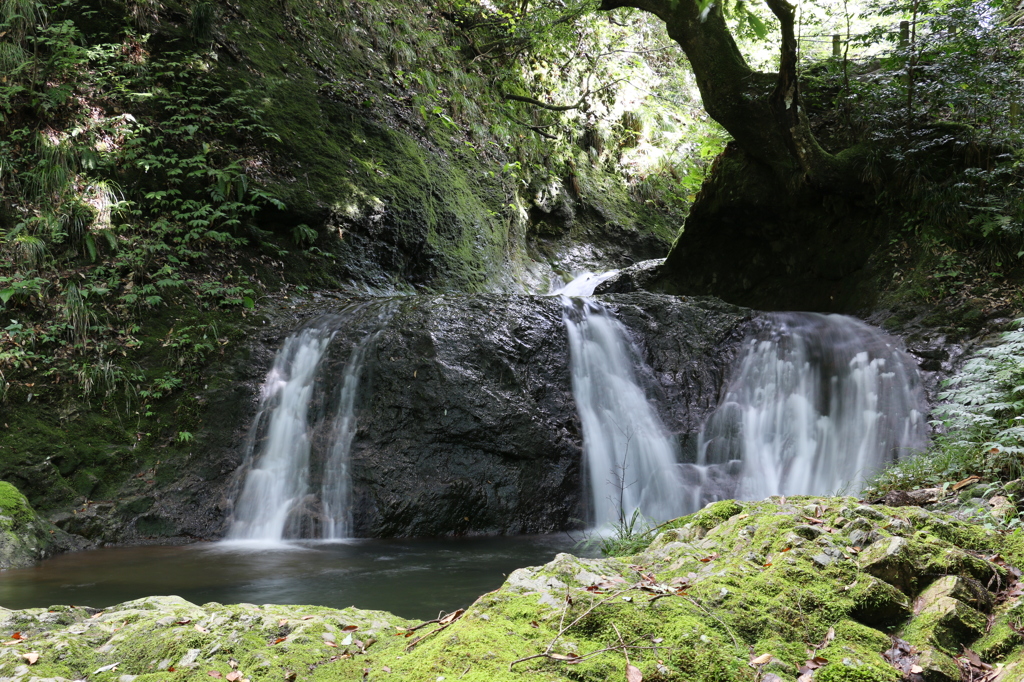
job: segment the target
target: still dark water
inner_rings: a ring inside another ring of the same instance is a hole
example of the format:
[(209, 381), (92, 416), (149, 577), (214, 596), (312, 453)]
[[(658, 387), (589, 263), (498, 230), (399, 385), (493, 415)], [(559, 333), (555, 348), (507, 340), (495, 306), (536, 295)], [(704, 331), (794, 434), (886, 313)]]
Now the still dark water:
[(453, 539), (353, 540), (340, 542), (258, 546), (229, 543), (206, 543), (184, 546), (158, 546), (102, 549), (59, 556), (31, 568), (0, 572), (0, 606), (15, 609), (65, 604), (104, 608), (128, 600), (155, 595), (177, 595), (192, 602), (301, 604), (385, 610), (407, 618), (431, 619), (444, 612), (469, 605), (477, 596), (501, 586), (507, 574), (516, 568), (549, 562), (558, 552), (573, 551), (573, 540), (565, 534)]

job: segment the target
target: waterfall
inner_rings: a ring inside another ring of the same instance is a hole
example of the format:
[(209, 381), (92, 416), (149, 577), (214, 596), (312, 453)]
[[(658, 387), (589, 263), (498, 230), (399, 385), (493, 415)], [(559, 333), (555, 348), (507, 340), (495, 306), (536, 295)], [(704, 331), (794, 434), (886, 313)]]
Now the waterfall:
[(771, 314), (769, 329), (745, 340), (743, 357), (727, 389), (725, 397), (705, 426), (699, 438), (697, 464), (683, 466), (685, 505), (692, 511), (717, 498), (760, 499), (772, 495), (818, 495), (836, 492), (857, 493), (868, 477), (900, 456), (923, 447), (926, 441), (925, 401), (915, 366), (896, 340), (862, 322), (846, 316), (803, 313)]
[(565, 325), (569, 340), (573, 392), (582, 428), (584, 457), (593, 507), (593, 520), (598, 525), (628, 521), (636, 509), (647, 519), (659, 521), (681, 514), (676, 443), (667, 431), (637, 382), (633, 363), (638, 354), (630, 347), (626, 330), (601, 304), (589, 299), (569, 296), (589, 296), (597, 284), (608, 277), (585, 273), (555, 293), (562, 294)]
[[(248, 439), (242, 484), (226, 539), (274, 541), (301, 538), (342, 539), (351, 532), (351, 497), (350, 453), (356, 430), (358, 392), (366, 354), (393, 310), (389, 305), (380, 308), (374, 328), (353, 345), (338, 381), (326, 371), (328, 351), (344, 320), (369, 307), (364, 305), (348, 311), (348, 316), (322, 316), (288, 338), (280, 348), (263, 385), (259, 409)], [(334, 404), (333, 418), (324, 418), (319, 407)]]

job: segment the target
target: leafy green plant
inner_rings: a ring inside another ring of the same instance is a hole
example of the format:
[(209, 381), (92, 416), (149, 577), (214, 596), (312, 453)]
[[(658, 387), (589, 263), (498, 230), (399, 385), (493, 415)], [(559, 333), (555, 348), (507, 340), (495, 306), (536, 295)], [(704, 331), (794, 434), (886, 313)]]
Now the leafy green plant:
[[(252, 217), (262, 206), (283, 206), (253, 178), (253, 160), (240, 151), (247, 141), (273, 139), (245, 91), (229, 90), (213, 76), (205, 57), (189, 49), (157, 51), (132, 29), (114, 28), (104, 40), (83, 40), (77, 22), (92, 17), (92, 11), (71, 0), (11, 0), (0, 10), (0, 34), (6, 34), (0, 57), (5, 77), (0, 83), (0, 195), (11, 210), (0, 213), (0, 305), (17, 317), (1, 332), (0, 371), (6, 371), (5, 386), (14, 385), (21, 374), (40, 371), (42, 378), (76, 377), (85, 397), (118, 388), (130, 399), (155, 400), (183, 386), (183, 377), (167, 375), (135, 390), (140, 378), (110, 357), (125, 357), (142, 346), (129, 329), (150, 309), (171, 306), (232, 309), (253, 306), (257, 290), (238, 271), (232, 254), (249, 243)], [(216, 328), (183, 325), (165, 341), (177, 365), (190, 371), (216, 348)], [(209, 42), (216, 20), (212, 2), (192, 6), (190, 29), (195, 43)]]
[(979, 475), (988, 480), (1011, 480), (1024, 476), (1024, 331), (1019, 320), (1016, 328), (1002, 334), (998, 343), (982, 348), (965, 364), (956, 377), (945, 382), (945, 390), (937, 396), (945, 402), (934, 411), (938, 419), (935, 424), (946, 432), (935, 438), (929, 450), (894, 464), (873, 478), (864, 492), (868, 495), (895, 490), (939, 486), (946, 482), (961, 480), (971, 475)]

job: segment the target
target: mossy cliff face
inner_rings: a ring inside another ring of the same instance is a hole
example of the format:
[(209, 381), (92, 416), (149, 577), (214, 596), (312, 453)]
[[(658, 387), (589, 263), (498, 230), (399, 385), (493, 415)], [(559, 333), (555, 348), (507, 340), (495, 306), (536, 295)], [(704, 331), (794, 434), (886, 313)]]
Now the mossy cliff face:
[[(316, 246), (330, 253), (334, 260), (309, 263), (307, 276), (312, 280), (359, 283), (384, 288), (426, 287), (477, 291), (537, 284), (533, 258), (567, 270), (584, 265), (620, 263), (663, 255), (678, 228), (678, 217), (656, 212), (630, 198), (620, 177), (591, 165), (581, 149), (577, 172), (551, 163), (536, 134), (491, 111), (502, 102), (491, 83), (504, 67), (475, 63), (461, 51), (457, 26), (448, 21), (445, 8), (404, 2), (356, 3), (292, 0), (271, 9), (265, 0), (247, 0), (222, 7), (214, 45), (218, 70), (252, 92), (266, 123), (281, 140), (268, 150), (271, 162), (264, 179), (289, 208), (263, 216), (264, 228), (285, 234), (296, 224), (305, 223), (317, 231)], [(508, 63), (508, 79), (516, 80), (515, 63)]]
[(647, 680), (725, 681), (794, 680), (814, 667), (809, 679), (830, 682), (959, 681), (958, 656), (968, 646), (986, 662), (1000, 666), (1003, 680), (1024, 680), (1024, 642), (1013, 628), (1020, 611), (1013, 572), (994, 553), (1002, 550), (1009, 561), (1024, 559), (1015, 549), (1022, 543), (923, 509), (864, 506), (852, 498), (775, 498), (759, 503), (720, 502), (671, 524), (644, 553), (624, 559), (579, 559), (564, 553), (545, 566), (515, 570), (500, 589), (482, 596), (462, 614), (410, 631), (411, 623), (383, 613), (310, 607), (193, 605), (171, 596), (126, 603), (97, 614), (73, 606), (0, 613), (2, 626), (27, 638), (3, 647), (0, 675), (24, 680), (31, 676), (120, 680), (129, 674), (155, 680), (204, 679), (238, 669), (246, 679), (495, 680), (603, 680), (625, 678), (626, 654)]
[[(548, 163), (543, 140), (489, 108), (502, 104), (495, 82), (519, 78), (516, 63), (474, 60), (462, 50), (457, 25), (436, 8), (400, 0), (372, 3), (249, 0), (205, 3), (170, 1), (165, 3), (101, 2), (86, 12), (68, 11), (85, 44), (125, 43), (139, 59), (167, 60), (184, 50), (182, 79), (222, 84), (252, 106), (271, 135), (220, 136), (208, 143), (242, 159), (248, 181), (284, 201), (285, 209), (270, 208), (231, 230), (248, 244), (215, 249), (186, 267), (200, 280), (212, 273), (228, 287), (253, 289), (245, 298), (223, 304), (145, 304), (122, 323), (133, 330), (114, 344), (116, 351), (74, 350), (65, 340), (44, 349), (63, 374), (24, 362), (0, 366), (4, 415), (0, 422), (0, 476), (15, 482), (42, 513), (60, 513), (60, 525), (100, 543), (217, 535), (225, 518), (231, 474), (241, 461), (245, 430), (254, 413), (257, 389), (277, 345), (296, 326), (294, 288), (334, 296), (340, 291), (547, 291), (555, 276), (664, 254), (680, 220), (633, 200), (622, 177), (573, 146), (579, 158)], [(140, 113), (138, 101), (110, 96), (102, 104), (124, 114)], [(210, 41), (193, 39), (200, 11), (211, 11)], [(16, 310), (12, 299), (0, 328), (14, 319), (31, 322), (31, 305)], [(183, 364), (182, 353), (192, 352), (201, 342), (213, 348)], [(139, 173), (127, 171), (121, 182), (129, 196)], [(176, 346), (185, 328), (193, 330), (194, 342)], [(159, 113), (147, 110), (148, 124), (160, 129)], [(47, 273), (47, 279), (70, 281), (71, 275)], [(102, 306), (95, 296), (87, 301), (97, 315)]]

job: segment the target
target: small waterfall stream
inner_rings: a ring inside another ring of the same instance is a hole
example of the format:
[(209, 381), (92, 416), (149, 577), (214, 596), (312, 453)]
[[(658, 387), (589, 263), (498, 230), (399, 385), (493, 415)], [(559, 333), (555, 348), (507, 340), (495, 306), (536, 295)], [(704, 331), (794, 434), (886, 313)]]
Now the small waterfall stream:
[(730, 497), (759, 500), (771, 495), (819, 495), (839, 492), (856, 493), (870, 475), (902, 455), (923, 447), (926, 441), (925, 399), (913, 361), (902, 351), (897, 340), (852, 317), (808, 313), (771, 314), (769, 329), (746, 340), (744, 354), (722, 401), (700, 435), (697, 464), (683, 465), (685, 482), (683, 493), (690, 511), (710, 501)]
[(294, 509), (304, 501), (309, 493), (310, 438), (308, 412), (314, 389), (315, 376), (333, 334), (329, 329), (310, 327), (290, 336), (279, 351), (263, 387), (260, 407), (255, 423), (254, 431), (266, 422), (266, 433), (259, 453), (254, 453), (256, 434), (251, 435), (246, 460), (252, 463), (245, 476), (243, 488), (235, 506), (234, 516), (226, 538), (233, 540), (280, 540), (286, 536), (286, 527)]
[[(695, 510), (710, 501), (727, 498), (758, 499), (774, 495), (857, 493), (865, 479), (886, 463), (925, 444), (925, 403), (917, 371), (896, 340), (851, 317), (802, 313), (771, 314), (760, 318), (760, 328), (743, 343), (741, 354), (723, 398), (699, 434), (696, 462), (681, 463), (679, 439), (665, 427), (636, 377), (644, 371), (642, 353), (632, 345), (628, 331), (603, 304), (591, 298), (594, 288), (613, 273), (584, 273), (552, 294), (561, 296), (562, 317), (568, 340), (572, 391), (581, 427), (591, 523), (599, 527), (628, 521), (637, 510), (649, 521), (662, 521)], [(285, 340), (265, 381), (242, 472), (241, 483), (227, 538), (233, 540), (335, 539), (348, 537), (352, 528), (350, 454), (356, 431), (360, 386), (368, 352), (398, 307), (378, 300), (314, 320)]]
[[(324, 373), (325, 359), (344, 319), (367, 306), (360, 306), (346, 316), (322, 316), (288, 338), (278, 352), (263, 387), (259, 411), (250, 434), (243, 481), (226, 538), (230, 540), (277, 541), (302, 538), (337, 539), (348, 538), (351, 528), (349, 456), (357, 425), (357, 397), (366, 354), (394, 310), (386, 304), (379, 309), (375, 327), (353, 346), (339, 379)], [(310, 413), (316, 402), (335, 405), (333, 419)]]
[(569, 340), (573, 392), (582, 428), (585, 469), (589, 480), (594, 523), (598, 526), (628, 521), (636, 509), (647, 519), (660, 521), (682, 514), (676, 441), (667, 431), (636, 380), (634, 362), (638, 355), (630, 346), (626, 330), (603, 305), (587, 298), (598, 284), (614, 274), (595, 275), (586, 272), (555, 293), (562, 295), (564, 310), (563, 317)]

